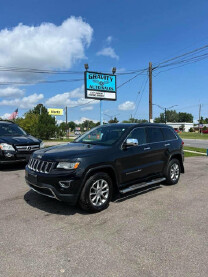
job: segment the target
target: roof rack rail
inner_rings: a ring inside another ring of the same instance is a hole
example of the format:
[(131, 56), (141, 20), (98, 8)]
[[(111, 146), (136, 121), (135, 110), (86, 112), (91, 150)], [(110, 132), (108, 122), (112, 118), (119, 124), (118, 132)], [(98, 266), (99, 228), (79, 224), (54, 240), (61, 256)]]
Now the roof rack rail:
[(15, 124), (15, 122), (7, 119), (1, 119), (0, 117), (0, 121), (8, 122), (11, 123)]

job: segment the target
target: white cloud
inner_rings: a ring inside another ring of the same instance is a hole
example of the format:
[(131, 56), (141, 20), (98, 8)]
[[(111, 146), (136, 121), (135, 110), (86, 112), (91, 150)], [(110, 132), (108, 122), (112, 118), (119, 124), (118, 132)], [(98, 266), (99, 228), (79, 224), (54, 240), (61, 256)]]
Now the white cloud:
[[(52, 23), (43, 23), (38, 26), (29, 26), (20, 24), (13, 28), (0, 30), (0, 58), (1, 66), (7, 67), (11, 66), (27, 68), (54, 69), (69, 69), (75, 62), (85, 58), (85, 48), (89, 46), (92, 40), (93, 29), (90, 25), (82, 20), (82, 18), (70, 17), (58, 26)], [(37, 74), (26, 73), (21, 73), (1, 72), (1, 81), (15, 80), (27, 80), (31, 78), (37, 78)]]
[(4, 119), (8, 119), (11, 114), (7, 113), (3, 114), (5, 115), (0, 116), (0, 118)]
[(117, 59), (118, 61), (119, 57), (115, 52), (115, 50), (111, 47), (106, 47), (96, 53), (97, 56), (106, 56)]
[(118, 109), (121, 110), (125, 111), (130, 110), (134, 110), (135, 108), (135, 104), (133, 103), (135, 102), (127, 101), (123, 103), (118, 106)]
[(56, 123), (59, 125), (64, 122), (66, 121), (60, 119), (56, 119)]
[(85, 106), (87, 107), (82, 107), (81, 109), (82, 111), (86, 111), (93, 110), (93, 106)]
[[(97, 102), (99, 101), (94, 101), (90, 99), (85, 99), (84, 96), (84, 88), (83, 86), (81, 87), (76, 89), (70, 92), (66, 92), (62, 94), (58, 94), (48, 99), (45, 104), (46, 104), (47, 107), (63, 107), (67, 106), (68, 107), (72, 107), (82, 105), (86, 105), (89, 101), (91, 105), (99, 103)], [(76, 100), (70, 100), (74, 98), (79, 98)]]
[(100, 121), (92, 119), (86, 117), (82, 117), (78, 120), (73, 121), (76, 123), (74, 124), (80, 124), (84, 122), (85, 120), (94, 121), (92, 122), (96, 123)]
[(43, 94), (36, 94), (36, 93), (29, 96), (21, 98), (16, 98), (12, 100), (4, 100), (0, 101), (0, 106), (14, 106), (18, 108), (27, 109), (33, 108), (38, 102), (44, 98)]
[(81, 88), (77, 88), (71, 91), (72, 92), (67, 92), (53, 96), (46, 101), (46, 105), (49, 107), (58, 107), (69, 106), (69, 107), (73, 106), (77, 104), (77, 101), (72, 101), (71, 98), (80, 98), (84, 97), (84, 90), (83, 85)]
[(108, 36), (106, 40), (107, 44), (110, 44), (112, 42), (113, 38), (112, 36)]
[(7, 87), (5, 88), (0, 88), (0, 97), (6, 98), (15, 97), (23, 96), (24, 94), (24, 90), (18, 89), (20, 88), (12, 87)]

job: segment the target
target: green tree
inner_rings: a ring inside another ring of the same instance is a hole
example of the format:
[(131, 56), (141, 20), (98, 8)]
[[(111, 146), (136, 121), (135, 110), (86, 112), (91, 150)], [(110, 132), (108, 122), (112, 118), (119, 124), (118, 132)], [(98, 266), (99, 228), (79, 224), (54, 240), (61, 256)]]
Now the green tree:
[(33, 136), (37, 137), (39, 136), (38, 129), (38, 122), (39, 118), (38, 114), (28, 113), (26, 113), (24, 118), (17, 118), (15, 121), (15, 123), (19, 125), (22, 128), (29, 134), (33, 135)]
[(94, 123), (95, 122), (88, 120), (86, 120), (81, 124), (79, 126), (81, 129), (81, 131), (85, 131), (85, 129), (88, 130), (93, 128), (99, 125), (100, 124)]
[(178, 122), (188, 122), (192, 123), (193, 121), (193, 115), (191, 113), (179, 112), (178, 115)]
[[(179, 117), (178, 113), (174, 110), (167, 110), (166, 113), (166, 122), (178, 122), (179, 118)], [(165, 123), (165, 113), (160, 113), (160, 116), (154, 119), (154, 122), (157, 123)]]
[(115, 116), (114, 119), (109, 120), (108, 123), (118, 123), (119, 121)]
[(57, 127), (56, 125), (55, 118), (48, 114), (47, 109), (42, 104), (38, 104), (34, 109), (30, 110), (26, 113), (25, 112), (24, 118), (20, 118), (16, 119), (16, 123), (21, 127), (28, 133), (29, 133), (34, 136), (43, 139), (49, 139), (52, 137), (54, 137), (57, 131)]
[(130, 118), (128, 119), (130, 120), (125, 120), (121, 122), (123, 123), (146, 123), (149, 121), (145, 119), (137, 119), (132, 117)]
[(208, 124), (208, 118), (206, 118), (204, 119), (201, 115), (201, 119), (199, 120), (199, 124)]
[(68, 122), (67, 126), (68, 126), (69, 129), (70, 127), (71, 131), (74, 131), (76, 126), (76, 125), (73, 121), (69, 121), (71, 122)]
[(41, 111), (41, 115), (39, 115), (38, 122), (38, 133), (40, 138), (43, 139), (51, 139), (49, 138), (54, 137), (57, 129), (56, 126), (56, 122), (55, 117), (53, 117), (47, 113)]

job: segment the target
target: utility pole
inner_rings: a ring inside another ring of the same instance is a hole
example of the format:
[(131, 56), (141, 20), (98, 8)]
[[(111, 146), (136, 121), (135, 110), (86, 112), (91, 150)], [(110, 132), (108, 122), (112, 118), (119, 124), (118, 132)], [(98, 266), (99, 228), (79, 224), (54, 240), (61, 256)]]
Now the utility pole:
[(201, 123), (201, 103), (199, 106), (199, 132), (202, 134), (200, 126), (201, 127), (200, 125)]
[(201, 117), (201, 103), (199, 106), (199, 123), (200, 125)]
[(165, 125), (167, 122), (167, 112), (166, 114), (167, 109), (165, 107), (164, 113), (165, 111)]
[(153, 63), (149, 62), (149, 122), (152, 122), (153, 115), (152, 114), (152, 64)]
[(67, 126), (68, 122), (68, 118), (67, 111), (68, 113), (67, 109), (67, 105), (65, 109), (66, 123), (66, 136), (67, 134), (67, 130), (68, 130)]
[(100, 102), (100, 125), (103, 125), (103, 103), (101, 99)]

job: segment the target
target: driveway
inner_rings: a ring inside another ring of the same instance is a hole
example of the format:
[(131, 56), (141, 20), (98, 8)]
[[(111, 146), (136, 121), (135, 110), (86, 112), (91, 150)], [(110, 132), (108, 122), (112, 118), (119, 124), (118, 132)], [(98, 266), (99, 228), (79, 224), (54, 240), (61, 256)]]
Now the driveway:
[(125, 199), (121, 199), (111, 204), (109, 208), (101, 213), (93, 214), (84, 213), (79, 209), (46, 197), (36, 194), (27, 187), (24, 180), (24, 167), (13, 167), (1, 169), (0, 174), (0, 250), (0, 276), (12, 277), (62, 276), (98, 277), (102, 276), (169, 277), (208, 277), (208, 225), (208, 157), (203, 157), (186, 158), (185, 165), (186, 173), (182, 177), (179, 184), (175, 186), (159, 186), (141, 191), (136, 195), (130, 195)]

